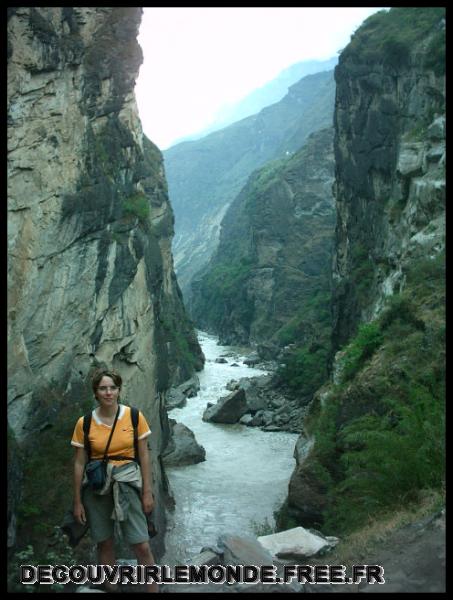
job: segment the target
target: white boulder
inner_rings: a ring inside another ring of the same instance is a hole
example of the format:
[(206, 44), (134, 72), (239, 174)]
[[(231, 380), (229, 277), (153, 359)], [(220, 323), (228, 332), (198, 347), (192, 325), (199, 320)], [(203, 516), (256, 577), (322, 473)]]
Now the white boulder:
[(288, 557), (293, 557), (304, 558), (318, 555), (334, 547), (338, 543), (339, 539), (332, 536), (322, 536), (322, 534), (314, 533), (302, 527), (295, 528), (265, 536), (261, 536), (257, 538), (261, 545), (271, 553), (275, 557), (283, 558)]

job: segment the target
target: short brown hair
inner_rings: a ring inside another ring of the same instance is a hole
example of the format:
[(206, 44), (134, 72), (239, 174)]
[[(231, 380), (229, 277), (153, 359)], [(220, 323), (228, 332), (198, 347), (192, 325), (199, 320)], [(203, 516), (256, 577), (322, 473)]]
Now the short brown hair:
[(111, 369), (105, 369), (101, 370), (96, 370), (92, 377), (92, 388), (94, 393), (96, 394), (99, 384), (101, 380), (104, 376), (108, 376), (114, 381), (115, 385), (121, 388), (122, 384), (122, 379), (120, 375), (115, 371)]

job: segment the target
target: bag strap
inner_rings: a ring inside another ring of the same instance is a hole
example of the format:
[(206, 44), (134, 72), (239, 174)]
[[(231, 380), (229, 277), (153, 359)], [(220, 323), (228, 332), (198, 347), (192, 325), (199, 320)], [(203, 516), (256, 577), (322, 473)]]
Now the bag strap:
[(103, 461), (106, 461), (107, 457), (108, 450), (113, 434), (116, 425), (120, 410), (120, 406), (118, 404), (117, 414), (116, 412), (115, 418), (106, 447), (104, 452)]
[(89, 462), (91, 459), (91, 447), (89, 439), (89, 432), (91, 424), (92, 414), (91, 412), (84, 416), (83, 422), (84, 442), (84, 446), (87, 453), (88, 459)]
[(131, 407), (131, 419), (133, 427), (134, 441), (134, 446), (135, 460), (139, 465), (140, 463), (138, 449), (138, 430), (139, 410), (135, 407)]
[[(138, 432), (139, 410), (135, 407), (131, 407), (131, 421), (133, 426), (134, 444), (135, 461), (140, 464), (138, 449)], [(88, 457), (88, 461), (92, 460), (91, 459), (91, 447), (89, 439), (89, 432), (91, 424), (92, 416), (92, 411), (84, 416), (83, 424), (84, 440), (84, 446)], [(129, 459), (129, 457), (116, 457), (117, 460)], [(106, 451), (107, 453), (108, 445)], [(113, 427), (112, 432), (113, 434)], [(115, 421), (116, 424), (116, 418)], [(109, 441), (110, 444), (110, 438)]]

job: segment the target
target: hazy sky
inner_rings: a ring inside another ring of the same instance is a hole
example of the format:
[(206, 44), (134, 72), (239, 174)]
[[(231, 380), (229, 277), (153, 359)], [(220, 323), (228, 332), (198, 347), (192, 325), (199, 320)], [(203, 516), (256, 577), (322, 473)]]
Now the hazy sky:
[(197, 132), (209, 125), (221, 107), (240, 99), (277, 76), (286, 67), (303, 60), (323, 60), (331, 58), (347, 45), (351, 35), (368, 16), (381, 9), (376, 7), (320, 7), (316, 8), (300, 7), (277, 8), (269, 7), (162, 7), (144, 7), (138, 40), (143, 50), (144, 58), (136, 85), (136, 97), (144, 132), (160, 149), (166, 149), (177, 139)]

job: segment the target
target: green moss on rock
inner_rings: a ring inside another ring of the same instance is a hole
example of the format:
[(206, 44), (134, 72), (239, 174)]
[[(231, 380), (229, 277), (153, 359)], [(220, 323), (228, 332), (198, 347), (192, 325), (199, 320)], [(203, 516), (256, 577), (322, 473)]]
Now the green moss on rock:
[[(367, 18), (351, 39), (350, 43), (341, 54), (341, 61), (351, 58), (362, 63), (381, 63), (397, 68), (408, 65), (412, 50), (417, 43), (421, 41), (435, 29), (445, 17), (445, 7), (395, 7), (387, 11), (380, 11)], [(441, 69), (442, 60), (444, 61), (445, 52), (436, 45), (436, 53), (428, 60)], [(433, 44), (445, 45), (445, 34), (442, 41), (442, 34), (436, 33), (436, 40)]]

